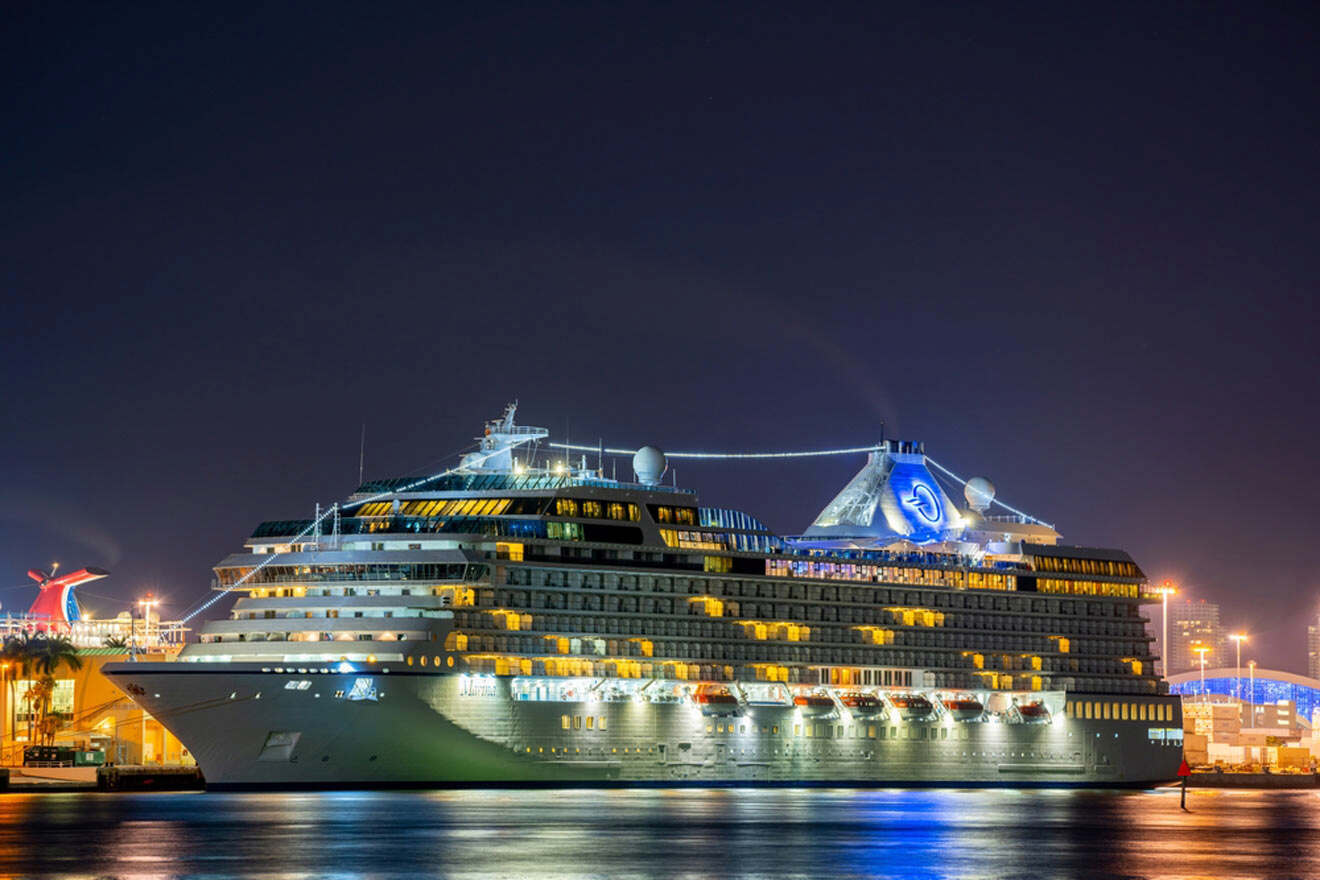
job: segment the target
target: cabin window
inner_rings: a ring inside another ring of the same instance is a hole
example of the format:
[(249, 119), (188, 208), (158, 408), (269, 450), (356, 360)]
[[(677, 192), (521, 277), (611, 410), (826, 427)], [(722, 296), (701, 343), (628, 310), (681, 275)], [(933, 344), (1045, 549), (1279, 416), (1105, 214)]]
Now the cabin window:
[(565, 730), (569, 730), (571, 726), (571, 721), (570, 716), (565, 714), (561, 716), (561, 727)]

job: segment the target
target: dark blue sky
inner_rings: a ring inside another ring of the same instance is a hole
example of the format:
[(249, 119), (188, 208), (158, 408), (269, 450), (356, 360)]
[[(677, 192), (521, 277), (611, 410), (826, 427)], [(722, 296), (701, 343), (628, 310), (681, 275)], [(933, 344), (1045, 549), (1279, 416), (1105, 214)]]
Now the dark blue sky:
[[(1320, 610), (1316, 564), (1317, 309), (1320, 117), (1314, 5), (841, 5), (819, 12), (804, 4), (375, 6), (8, 3), (0, 22), (4, 91), (0, 277), (4, 282), (1, 585), (18, 587), (34, 564), (103, 565), (115, 573), (89, 592), (124, 597), (154, 588), (179, 612), (206, 593), (211, 566), (265, 518), (302, 517), (353, 489), (361, 423), (367, 422), (367, 476), (436, 470), (514, 396), (526, 421), (584, 440), (708, 449), (805, 448), (869, 443), (880, 432), (923, 440), (944, 465), (994, 480), (1002, 498), (1057, 524), (1070, 542), (1126, 547), (1153, 577), (1174, 577), (1252, 632), (1262, 664), (1305, 668), (1305, 619)], [(711, 503), (744, 507), (787, 533), (802, 529), (861, 462), (837, 460), (786, 465), (681, 465), (679, 477)], [(29, 589), (0, 591), (4, 608), (26, 608)]]

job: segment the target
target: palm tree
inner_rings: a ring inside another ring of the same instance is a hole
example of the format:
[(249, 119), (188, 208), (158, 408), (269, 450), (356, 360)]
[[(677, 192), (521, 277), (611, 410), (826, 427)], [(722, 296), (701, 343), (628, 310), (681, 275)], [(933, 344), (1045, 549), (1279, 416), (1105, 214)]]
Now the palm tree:
[[(0, 649), (0, 660), (13, 665), (14, 673), (9, 678), (9, 704), (11, 711), (11, 735), (16, 737), (17, 682), (21, 678), (26, 679), (31, 674), (36, 653), (37, 641), (30, 633), (25, 632), (5, 638)], [(29, 729), (29, 743), (31, 742), (31, 730)], [(29, 706), (29, 728), (31, 720)], [(25, 699), (30, 698), (25, 694)]]
[(124, 648), (128, 647), (128, 640), (122, 636), (107, 636), (103, 641), (103, 646), (109, 648)]
[(47, 709), (54, 691), (55, 681), (52, 676), (43, 676), (30, 686), (26, 695), (27, 702), (36, 709), (30, 709), (28, 725), (29, 729), (29, 743), (34, 742), (34, 732), (41, 733), (42, 745), (50, 745), (45, 740), (45, 732), (47, 721)]
[(34, 649), (33, 669), (41, 675), (38, 694), (40, 700), (37, 727), (42, 735), (43, 745), (53, 745), (55, 732), (58, 726), (58, 719), (51, 717), (51, 702), (55, 686), (55, 674), (63, 665), (75, 672), (83, 667), (83, 662), (76, 647), (67, 636), (60, 633), (32, 639)]

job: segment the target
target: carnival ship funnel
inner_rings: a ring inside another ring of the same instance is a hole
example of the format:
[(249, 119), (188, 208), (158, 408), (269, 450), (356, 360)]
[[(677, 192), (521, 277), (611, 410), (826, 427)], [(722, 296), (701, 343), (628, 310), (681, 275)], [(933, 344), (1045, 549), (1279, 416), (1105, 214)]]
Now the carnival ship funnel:
[(881, 546), (899, 541), (926, 544), (959, 539), (965, 527), (964, 518), (954, 503), (942, 489), (928, 469), (922, 444), (908, 441), (882, 441), (878, 450), (869, 454), (867, 463), (818, 516), (802, 537), (805, 541), (831, 545), (843, 544), (860, 547)]
[(75, 586), (108, 576), (109, 572), (95, 567), (89, 567), (57, 577), (40, 569), (29, 570), (27, 575), (40, 585), (40, 593), (29, 610), (29, 615), (58, 626), (67, 627), (70, 623), (80, 620), (82, 616), (74, 591)]

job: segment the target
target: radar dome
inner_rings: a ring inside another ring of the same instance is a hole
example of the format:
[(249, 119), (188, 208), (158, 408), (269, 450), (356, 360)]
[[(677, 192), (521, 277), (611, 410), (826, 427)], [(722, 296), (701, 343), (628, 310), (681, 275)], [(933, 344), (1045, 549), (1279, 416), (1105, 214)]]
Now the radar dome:
[(667, 467), (667, 462), (665, 456), (661, 450), (652, 446), (644, 446), (635, 453), (633, 460), (633, 469), (639, 482), (649, 485), (658, 484)]
[(988, 480), (981, 477), (973, 477), (965, 483), (964, 494), (967, 502), (972, 511), (983, 512), (988, 509), (995, 496), (995, 486)]

